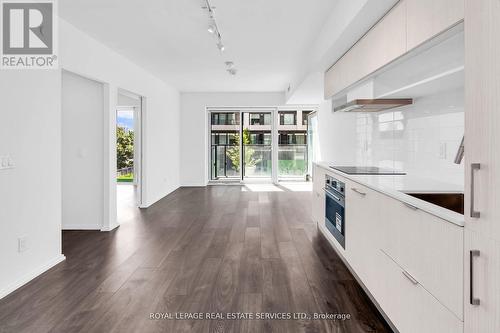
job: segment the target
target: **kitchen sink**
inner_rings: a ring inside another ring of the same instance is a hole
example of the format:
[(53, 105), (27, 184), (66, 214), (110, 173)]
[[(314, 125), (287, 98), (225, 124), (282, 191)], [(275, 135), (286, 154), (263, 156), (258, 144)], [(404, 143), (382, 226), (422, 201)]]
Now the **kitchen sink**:
[(404, 192), (408, 195), (436, 205), (453, 211), (463, 215), (464, 213), (464, 193), (420, 193)]

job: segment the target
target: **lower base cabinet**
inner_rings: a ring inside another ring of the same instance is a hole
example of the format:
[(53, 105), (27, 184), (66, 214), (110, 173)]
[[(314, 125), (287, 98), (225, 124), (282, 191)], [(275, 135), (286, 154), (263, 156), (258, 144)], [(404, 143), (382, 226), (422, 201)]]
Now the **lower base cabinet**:
[(458, 333), (463, 332), (463, 322), (458, 318), (438, 301), (425, 289), (395, 262), (383, 252), (379, 250), (378, 257), (378, 263), (381, 276), (377, 285), (373, 288), (373, 293), (379, 304), (399, 331), (403, 333)]
[[(402, 333), (464, 333), (463, 308), (463, 278), (464, 264), (463, 260), (464, 238), (463, 228), (406, 205), (400, 201), (335, 174), (332, 175), (345, 183), (346, 207), (346, 245), (344, 250), (324, 227), (325, 198), (323, 190), (325, 173), (323, 169), (316, 167), (313, 191), (313, 219), (321, 225), (323, 233), (335, 246), (338, 253), (347, 261), (358, 277), (397, 329)], [(480, 309), (474, 313), (468, 313), (481, 318)], [(487, 292), (479, 290), (480, 295)], [(471, 332), (482, 332), (475, 330)]]

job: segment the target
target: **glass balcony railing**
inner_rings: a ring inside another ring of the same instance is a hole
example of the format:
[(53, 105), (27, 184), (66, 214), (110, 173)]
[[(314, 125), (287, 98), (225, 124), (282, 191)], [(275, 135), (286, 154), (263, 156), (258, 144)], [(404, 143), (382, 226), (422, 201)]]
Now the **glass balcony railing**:
[(270, 178), (272, 175), (272, 150), (271, 145), (258, 144), (260, 145), (244, 145), (244, 177), (251, 178)]
[(307, 170), (307, 156), (307, 145), (297, 144), (287, 144), (285, 145), (279, 145), (278, 150), (278, 176), (281, 178), (286, 178), (305, 177)]
[[(301, 178), (306, 176), (308, 165), (308, 152), (307, 145), (299, 144), (278, 145), (278, 178)], [(243, 175), (246, 178), (268, 178), (272, 177), (272, 146), (261, 144), (243, 145), (244, 164)], [(236, 179), (240, 177), (240, 153), (239, 146), (221, 145), (212, 145), (212, 171), (211, 179), (232, 178)]]

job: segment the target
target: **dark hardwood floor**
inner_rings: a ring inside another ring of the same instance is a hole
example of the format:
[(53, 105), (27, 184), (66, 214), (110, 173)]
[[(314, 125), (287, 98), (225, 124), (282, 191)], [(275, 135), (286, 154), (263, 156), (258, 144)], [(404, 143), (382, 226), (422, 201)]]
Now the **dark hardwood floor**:
[[(108, 233), (94, 232), (63, 232), (63, 251), (67, 260), (0, 301), (0, 332), (271, 332), (387, 332), (391, 331), (342, 262), (319, 233), (310, 218), (311, 192), (295, 192), (286, 190), (269, 192), (254, 192), (239, 186), (212, 186), (205, 188), (181, 188), (146, 210), (131, 209), (127, 214), (120, 214), (125, 219), (117, 230)], [(283, 320), (240, 320), (150, 319), (150, 313), (200, 313), (307, 313), (350, 314), (351, 320), (311, 320), (302, 318)]]

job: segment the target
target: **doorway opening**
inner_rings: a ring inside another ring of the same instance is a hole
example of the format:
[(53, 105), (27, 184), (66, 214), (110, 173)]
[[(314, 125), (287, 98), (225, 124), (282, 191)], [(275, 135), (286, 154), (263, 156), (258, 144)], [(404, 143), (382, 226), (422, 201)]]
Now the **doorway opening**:
[(118, 95), (118, 105), (116, 109), (116, 172), (117, 194), (117, 220), (120, 224), (131, 219), (139, 213), (138, 209), (142, 203), (142, 174), (141, 170), (142, 154), (142, 128), (141, 124), (143, 103), (143, 98), (138, 95), (119, 90)]

